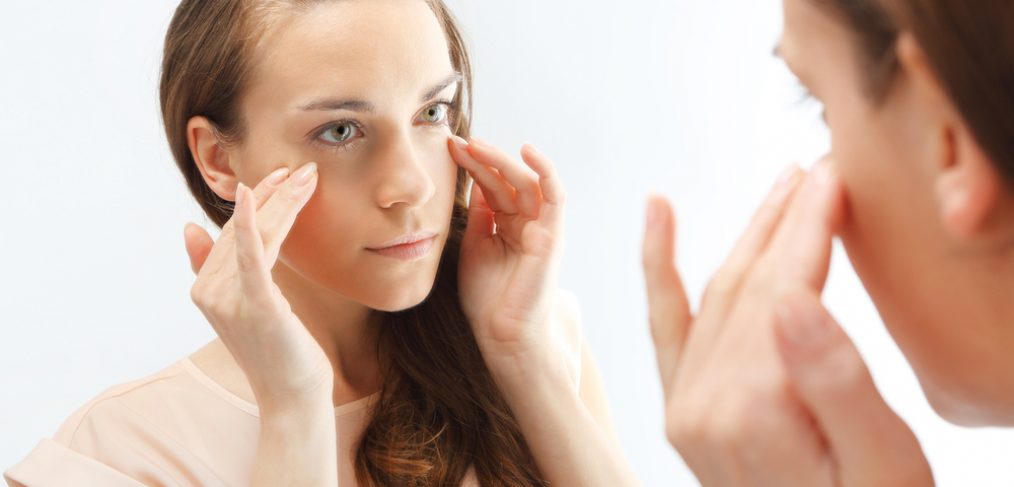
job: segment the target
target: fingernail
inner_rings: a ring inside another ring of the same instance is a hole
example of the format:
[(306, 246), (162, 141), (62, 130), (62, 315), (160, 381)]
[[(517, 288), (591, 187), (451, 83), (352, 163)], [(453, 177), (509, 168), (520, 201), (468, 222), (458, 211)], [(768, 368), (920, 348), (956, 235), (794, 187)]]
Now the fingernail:
[(826, 315), (822, 307), (810, 299), (798, 297), (783, 299), (776, 309), (776, 315), (782, 335), (786, 338), (798, 349), (809, 349), (818, 347), (827, 340), (831, 329)]
[(265, 180), (268, 185), (273, 186), (277, 186), (281, 184), (289, 174), (289, 168), (279, 168), (270, 174)]
[(317, 164), (312, 162), (305, 165), (294, 174), (293, 177), (294, 183), (298, 186), (303, 186), (309, 183), (317, 170)]
[(452, 135), (451, 138), (455, 144), (456, 145), (460, 148), (463, 149), (467, 147), (468, 146), (468, 142), (463, 138), (457, 135)]

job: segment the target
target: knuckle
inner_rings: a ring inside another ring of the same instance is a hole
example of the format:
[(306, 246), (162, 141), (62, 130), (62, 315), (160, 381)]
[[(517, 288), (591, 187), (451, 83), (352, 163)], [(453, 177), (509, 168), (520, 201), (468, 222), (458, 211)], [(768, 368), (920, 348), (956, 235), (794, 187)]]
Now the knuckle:
[(678, 406), (674, 403), (667, 408), (666, 421), (666, 433), (667, 439), (672, 446), (681, 451), (701, 445), (706, 433), (702, 419), (690, 409)]
[(826, 374), (821, 382), (826, 387), (833, 388), (845, 391), (850, 391), (862, 388), (871, 380), (867, 367), (858, 354), (848, 349), (839, 349), (824, 355), (825, 363), (823, 367)]
[(190, 293), (190, 297), (193, 303), (199, 308), (203, 309), (207, 303), (203, 289), (203, 287), (197, 284), (191, 287)]
[(666, 423), (667, 438), (671, 444), (681, 452), (691, 451), (713, 446), (716, 432), (716, 409), (713, 404), (711, 391), (703, 389), (697, 385), (678, 392), (676, 397), (682, 398), (679, 402), (673, 401), (667, 406)]

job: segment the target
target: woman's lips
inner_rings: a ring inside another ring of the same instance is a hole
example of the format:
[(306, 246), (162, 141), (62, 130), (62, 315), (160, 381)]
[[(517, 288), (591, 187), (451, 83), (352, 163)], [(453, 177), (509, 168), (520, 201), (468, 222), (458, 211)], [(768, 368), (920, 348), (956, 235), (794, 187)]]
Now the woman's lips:
[(380, 246), (366, 249), (381, 256), (404, 260), (415, 260), (423, 257), (428, 254), (434, 243), (437, 235), (431, 232), (425, 232), (404, 236)]

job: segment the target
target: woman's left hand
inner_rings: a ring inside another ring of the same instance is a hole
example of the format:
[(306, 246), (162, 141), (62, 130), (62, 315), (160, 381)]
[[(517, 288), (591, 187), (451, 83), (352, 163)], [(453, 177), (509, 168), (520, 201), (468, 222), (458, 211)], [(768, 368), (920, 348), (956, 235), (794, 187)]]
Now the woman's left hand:
[(524, 375), (525, 371), (547, 366), (555, 354), (550, 350), (549, 328), (562, 242), (564, 192), (551, 161), (528, 144), (521, 149), (522, 164), (496, 148), (473, 138), (470, 143), (453, 136), (448, 142), (451, 155), (473, 178), (467, 228), (462, 242), (459, 266), (459, 285), (462, 307), (473, 329), (486, 362), (495, 375)]

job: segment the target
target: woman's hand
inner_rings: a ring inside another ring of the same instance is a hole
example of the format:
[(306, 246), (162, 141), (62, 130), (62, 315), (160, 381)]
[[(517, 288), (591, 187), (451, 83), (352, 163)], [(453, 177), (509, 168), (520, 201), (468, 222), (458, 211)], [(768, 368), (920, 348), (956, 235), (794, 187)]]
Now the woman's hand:
[(474, 179), (469, 207), (469, 221), (462, 244), (459, 272), (461, 302), (487, 364), (507, 402), (546, 481), (553, 485), (607, 486), (611, 487), (639, 485), (618, 447), (593, 416), (567, 371), (567, 352), (557, 347), (550, 324), (557, 295), (556, 281), (562, 244), (564, 192), (551, 161), (528, 145), (521, 149), (523, 164), (479, 140), (468, 143), (456, 137), (449, 141), (451, 155)]
[(224, 226), (218, 241), (214, 243), (206, 231), (191, 223), (185, 230), (186, 248), (197, 278), (191, 290), (192, 299), (208, 320), (246, 375), (261, 409), (285, 409), (323, 400), (332, 401), (333, 369), (322, 349), (296, 315), (272, 279), (271, 270), (275, 264), (281, 247), (298, 214), (314, 192), (317, 180), (316, 164), (310, 162), (287, 179), (288, 169), (282, 168), (269, 175), (252, 190), (240, 183), (237, 193), (234, 214)]
[(452, 158), (473, 177), (467, 228), (463, 239), (459, 267), (459, 285), (463, 309), (472, 326), (481, 350), (494, 374), (524, 374), (521, 369), (538, 368), (560, 356), (550, 349), (549, 322), (556, 289), (556, 281), (562, 243), (564, 192), (551, 161), (528, 144), (521, 149), (523, 165), (492, 146), (474, 139), (470, 143), (453, 136), (448, 142)]
[(866, 367), (852, 343), (822, 307), (819, 300), (829, 268), (833, 236), (845, 210), (843, 189), (830, 164), (825, 160), (806, 177), (797, 168), (783, 178), (760, 209), (733, 252), (707, 288), (699, 312), (693, 316), (674, 263), (675, 225), (671, 207), (661, 198), (650, 201), (643, 256), (652, 330), (666, 401), (667, 436), (704, 485), (911, 486), (932, 485), (932, 475), (915, 436), (878, 394)]

